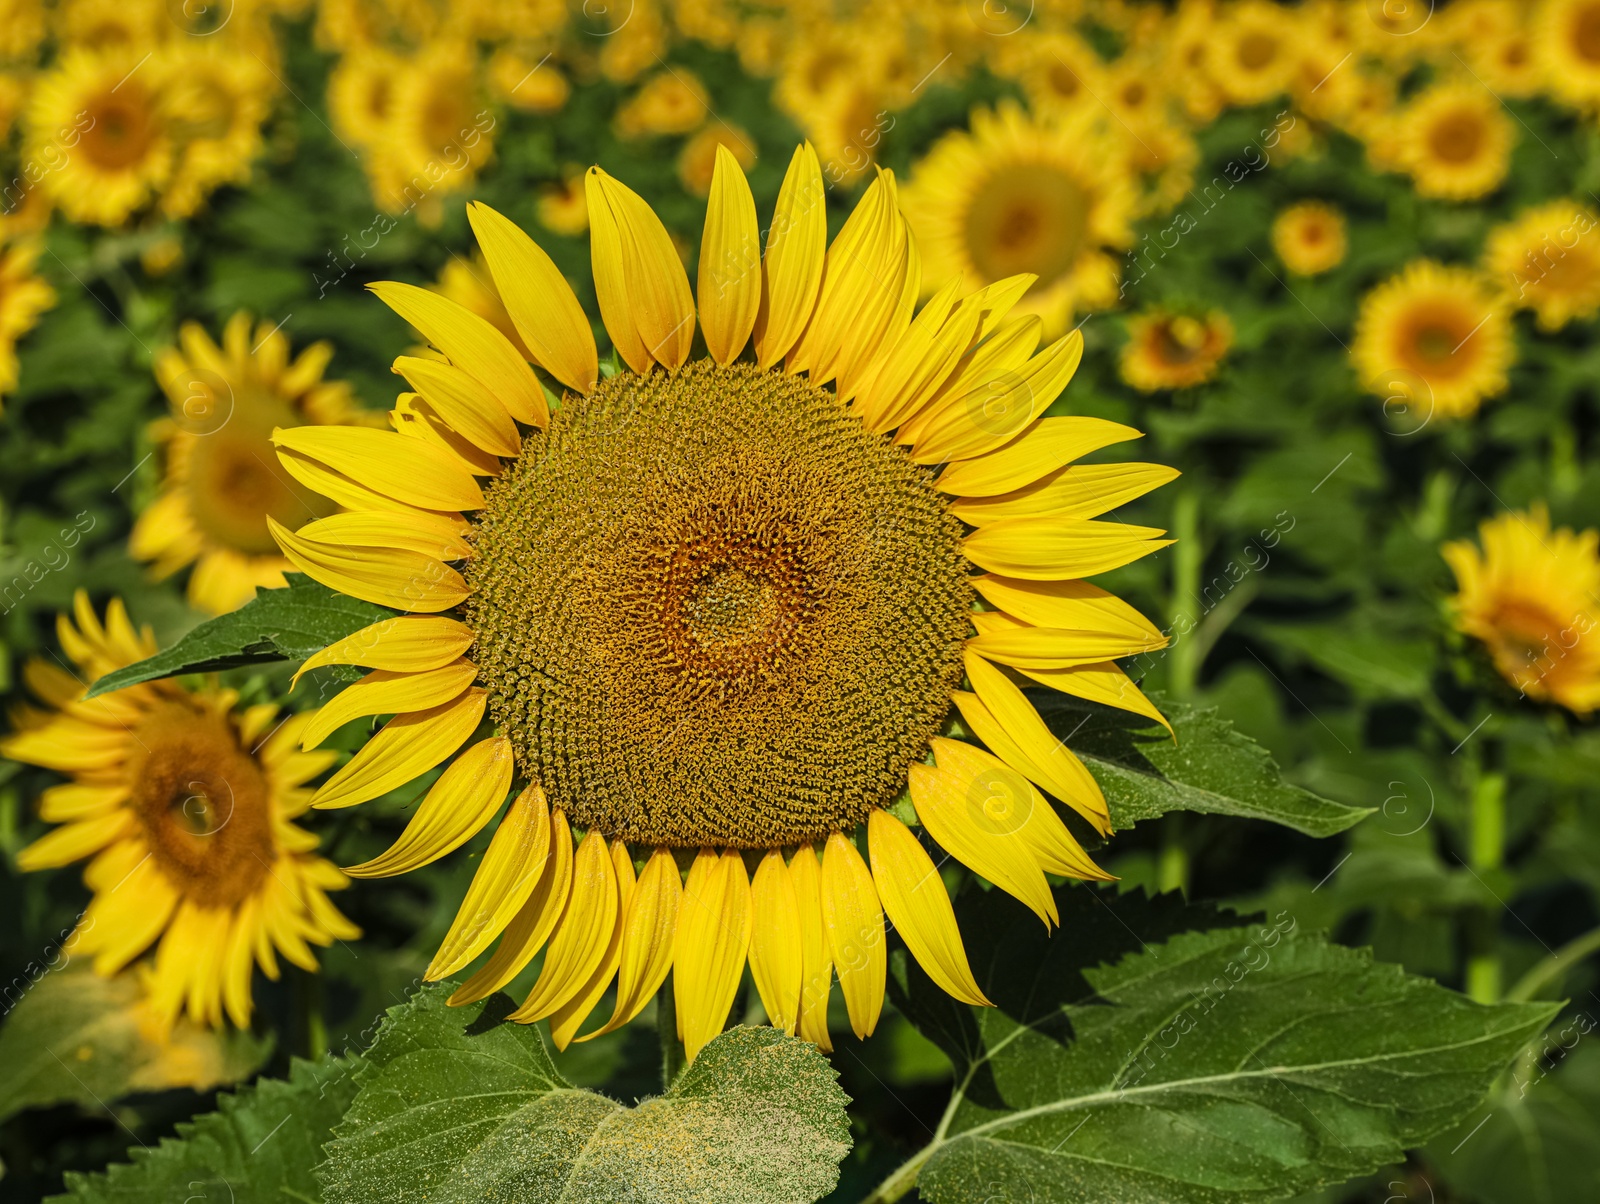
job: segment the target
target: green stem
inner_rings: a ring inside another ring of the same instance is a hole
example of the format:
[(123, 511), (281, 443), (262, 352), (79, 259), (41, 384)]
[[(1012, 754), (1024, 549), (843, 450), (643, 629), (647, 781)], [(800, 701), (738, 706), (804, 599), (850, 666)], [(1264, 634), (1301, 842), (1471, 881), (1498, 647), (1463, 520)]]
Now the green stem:
[(862, 1199), (861, 1204), (890, 1204), (901, 1199), (915, 1186), (920, 1171), (940, 1143), (934, 1142), (925, 1147), (903, 1164), (874, 1189), (872, 1193)]
[(1507, 1001), (1525, 1002), (1534, 999), (1543, 988), (1562, 979), (1572, 968), (1589, 956), (1600, 951), (1600, 926), (1575, 938), (1535, 965), (1504, 995)]
[[(1485, 773), (1475, 779), (1471, 798), (1469, 863), (1475, 872), (1482, 874), (1497, 870), (1503, 865), (1505, 834), (1505, 777), (1498, 773)], [(1469, 952), (1466, 978), (1467, 994), (1477, 1002), (1489, 1003), (1497, 1001), (1501, 994), (1501, 968), (1497, 936), (1497, 913), (1492, 909), (1479, 906), (1468, 917), (1467, 935)]]
[(1189, 887), (1189, 856), (1184, 840), (1184, 817), (1178, 813), (1170, 813), (1163, 818), (1163, 843), (1159, 853), (1157, 868), (1157, 889), (1161, 892), (1179, 891), (1187, 895)]
[(322, 1011), (322, 999), (321, 980), (317, 973), (299, 970), (294, 980), (294, 992), (303, 1032), (303, 1056), (312, 1061), (317, 1061), (325, 1057), (328, 1051), (326, 1023)]
[(669, 1090), (674, 1080), (683, 1068), (685, 1061), (685, 1051), (677, 1036), (675, 997), (670, 980), (656, 992), (656, 1022), (661, 1053), (663, 1091)]
[(1191, 697), (1197, 684), (1204, 649), (1195, 630), (1199, 623), (1199, 594), (1203, 560), (1203, 549), (1199, 535), (1199, 492), (1193, 489), (1180, 492), (1175, 501), (1172, 518), (1172, 533), (1175, 540), (1173, 560), (1173, 583), (1168, 616), (1175, 637), (1169, 651), (1168, 689), (1171, 695), (1179, 699)]

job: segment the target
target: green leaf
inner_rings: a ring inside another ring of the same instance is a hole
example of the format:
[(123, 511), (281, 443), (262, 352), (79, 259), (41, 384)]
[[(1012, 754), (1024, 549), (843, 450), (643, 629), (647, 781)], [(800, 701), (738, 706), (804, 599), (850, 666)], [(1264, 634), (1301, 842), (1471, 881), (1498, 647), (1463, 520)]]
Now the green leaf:
[(1199, 708), (1152, 694), (1151, 699), (1171, 721), (1177, 741), (1163, 728), (1139, 716), (1089, 704), (1055, 692), (1029, 691), (1030, 697), (1051, 729), (1083, 760), (1105, 793), (1114, 827), (1120, 830), (1171, 811), (1192, 811), (1266, 820), (1321, 838), (1350, 828), (1373, 811), (1332, 801), (1285, 781), (1271, 755), (1210, 708)]
[(327, 1204), (381, 1204), (420, 1193), (436, 1204), (499, 1198), (530, 1204), (600, 1200), (646, 1204), (735, 1200), (756, 1204), (815, 1200), (831, 1191), (850, 1143), (844, 1096), (827, 1061), (812, 1045), (768, 1028), (735, 1028), (710, 1041), (665, 1095), (630, 1109), (601, 1095), (574, 1087), (557, 1073), (538, 1028), (504, 1020), (513, 1006), (503, 995), (457, 1010), (444, 1004), (453, 985), (425, 987), (406, 1004), (390, 1010), (361, 1072), (359, 1093), (327, 1150), (328, 1160), (319, 1171)]
[(234, 1094), (218, 1097), (218, 1110), (177, 1126), (178, 1137), (163, 1140), (157, 1147), (131, 1150), (132, 1163), (114, 1165), (102, 1174), (66, 1174), (67, 1193), (53, 1198), (51, 1204), (202, 1204), (285, 1204), (286, 1200), (314, 1204), (320, 1199), (312, 1171), (332, 1128), (356, 1093), (353, 1070), (358, 1063), (341, 1058), (312, 1063), (294, 1060), (288, 1080), (263, 1080)]
[(286, 573), (287, 587), (273, 589), (257, 588), (257, 596), (237, 611), (201, 623), (168, 650), (101, 677), (85, 695), (90, 698), (139, 683), (182, 674), (218, 671), (248, 665), (288, 660), (297, 661), (358, 630), (397, 612), (342, 595), (298, 573)]
[[(1484, 1005), (1302, 931), (1292, 915), (1280, 912), (1271, 923), (1182, 930), (1215, 918), (1112, 891), (1059, 887), (1063, 932), (1051, 939), (1000, 892), (966, 892), (958, 909), (967, 948), (980, 952), (973, 970), (995, 1009), (946, 1006), (917, 966), (898, 956), (890, 982), (895, 1003), (956, 1061), (957, 1085), (936, 1141), (896, 1174), (934, 1204), (970, 1204), (991, 1199), (1217, 1204), (1274, 1200), (1399, 1161), (1406, 1150), (1467, 1116), (1521, 1047), (1545, 1025), (1556, 1009), (1548, 1004)], [(1093, 965), (1115, 948), (1129, 950), (1119, 961)]]
[(1426, 636), (1345, 624), (1324, 623), (1318, 624), (1258, 623), (1253, 626), (1280, 648), (1287, 649), (1350, 688), (1357, 698), (1370, 701), (1422, 698), (1430, 692), (1434, 653)]
[(271, 1052), (273, 1041), (230, 1029), (218, 1033), (182, 1020), (164, 1033), (132, 974), (107, 978), (73, 965), (44, 975), (15, 1001), (0, 1031), (0, 1120), (28, 1108), (71, 1102), (98, 1108), (130, 1094), (184, 1087), (203, 1090), (243, 1080), (260, 1067)]

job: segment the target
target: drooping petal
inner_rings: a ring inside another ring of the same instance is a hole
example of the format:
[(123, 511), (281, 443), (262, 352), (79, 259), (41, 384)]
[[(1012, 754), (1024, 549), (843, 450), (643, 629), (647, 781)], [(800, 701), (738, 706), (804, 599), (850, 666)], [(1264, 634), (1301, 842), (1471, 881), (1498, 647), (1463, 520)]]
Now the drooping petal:
[(965, 497), (985, 497), (1007, 493), (1032, 483), (1051, 472), (1091, 452), (1113, 444), (1142, 437), (1142, 432), (1123, 424), (1096, 418), (1072, 416), (1044, 418), (1019, 438), (997, 450), (975, 458), (949, 463), (934, 483), (936, 488), (947, 494)]
[(764, 372), (788, 353), (812, 317), (821, 282), (827, 246), (826, 197), (820, 166), (814, 149), (808, 142), (795, 150), (780, 191), (768, 235), (762, 267), (762, 298), (754, 332), (759, 366)]
[(412, 285), (394, 282), (379, 282), (368, 286), (382, 301), (418, 330), (455, 365), (472, 375), (492, 393), (517, 421), (544, 428), (549, 420), (548, 403), (535, 374), (510, 341), (487, 320), (435, 292)]
[(572, 885), (574, 853), (569, 825), (562, 811), (556, 810), (551, 815), (550, 838), (551, 853), (531, 894), (509, 923), (494, 953), (477, 973), (453, 993), (448, 1002), (450, 1006), (462, 1006), (486, 997), (503, 987), (519, 974), (543, 946), (564, 912)]
[(617, 889), (617, 907), (604, 955), (578, 992), (554, 1011), (549, 1017), (552, 1040), (558, 1050), (564, 1050), (574, 1039), (578, 1030), (602, 997), (617, 973), (624, 930), (624, 919), (637, 885), (631, 857), (624, 842), (613, 841), (611, 847), (611, 857)]
[(832, 959), (837, 971), (853, 1030), (862, 1040), (874, 1031), (883, 1005), (886, 976), (886, 941), (882, 910), (870, 872), (853, 842), (839, 832), (831, 834), (825, 846), (821, 870), (822, 907)]
[(416, 507), (443, 511), (480, 509), (483, 505), (483, 494), (475, 478), (449, 453), (422, 440), (407, 438), (396, 432), (347, 426), (306, 426), (273, 429), (273, 444), (306, 455), (376, 491)]
[(1043, 685), (1102, 705), (1124, 710), (1150, 718), (1173, 732), (1171, 724), (1120, 667), (1108, 661), (1070, 668), (1049, 670), (1023, 669), (1018, 670)]
[(454, 431), (478, 447), (499, 456), (515, 456), (521, 448), (521, 437), (508, 411), (486, 387), (468, 372), (440, 361), (402, 355), (393, 362), (392, 370), (406, 380)]
[(799, 1016), (803, 972), (799, 905), (790, 873), (779, 849), (767, 852), (752, 881), (753, 924), (748, 962), (758, 991), (772, 1026), (793, 1036)]
[(962, 1002), (977, 1005), (990, 1004), (974, 980), (947, 891), (935, 865), (913, 833), (886, 810), (874, 809), (868, 816), (869, 851), (873, 880), (885, 911), (918, 963), (943, 991)]
[(539, 365), (564, 384), (585, 395), (593, 389), (598, 377), (597, 351), (590, 323), (572, 289), (548, 255), (520, 227), (480, 201), (467, 205), (468, 217), (495, 282), (496, 288), (523, 342)]
[(462, 659), (441, 668), (413, 673), (376, 670), (348, 686), (310, 717), (301, 734), (301, 747), (308, 750), (317, 747), (338, 728), (358, 717), (421, 711), (440, 706), (456, 698), (470, 686), (477, 671), (474, 663)]
[(476, 835), (500, 807), (511, 784), (514, 757), (510, 740), (493, 736), (474, 745), (449, 766), (430, 789), (394, 845), (378, 857), (344, 871), (352, 877), (365, 878), (391, 876), (421, 867), (452, 851)]
[[(596, 287), (605, 324), (617, 342), (614, 321), (631, 325), (639, 347), (653, 360), (673, 372), (685, 362), (692, 346), (695, 327), (694, 305), (684, 268), (662, 222), (644, 199), (599, 168), (591, 166), (586, 178), (593, 240), (597, 212), (607, 212), (614, 225), (614, 239), (606, 245), (621, 257), (617, 266), (608, 265), (603, 277), (609, 297), (602, 293), (599, 244), (592, 241)], [(630, 366), (641, 372), (648, 369), (630, 361)], [(620, 296), (613, 291), (619, 281), (623, 287)], [(620, 341), (617, 349), (628, 359)]]
[(1173, 541), (1160, 539), (1161, 529), (1100, 521), (1048, 517), (1008, 519), (992, 523), (967, 535), (962, 547), (969, 561), (994, 573), (1031, 580), (1074, 579), (1109, 571), (1170, 545)]
[(471, 628), (457, 620), (441, 616), (407, 616), (380, 620), (330, 645), (308, 658), (296, 673), (294, 681), (311, 669), (334, 664), (346, 664), (398, 672), (415, 672), (440, 668), (456, 660), (472, 643), (474, 634)]
[(797, 848), (789, 866), (791, 880), (795, 891), (800, 923), (802, 980), (798, 1034), (827, 1053), (832, 1051), (827, 1015), (833, 977), (833, 966), (822, 902), (821, 870), (817, 857), (809, 844)]
[(681, 905), (675, 939), (674, 992), (687, 1058), (691, 1062), (705, 1044), (721, 1032), (738, 987), (749, 946), (752, 919), (749, 880), (739, 853), (731, 849), (720, 856), (710, 850), (702, 850), (697, 859), (715, 859), (698, 878), (692, 874)]
[(528, 785), (513, 802), (499, 825), (465, 895), (452, 925), (424, 976), (429, 981), (436, 981), (458, 971), (486, 948), (500, 934), (536, 889), (550, 855), (550, 819), (543, 789), (536, 783)]
[(336, 808), (360, 803), (402, 786), (441, 763), (461, 746), (476, 728), (486, 708), (487, 692), (475, 686), (451, 702), (429, 710), (395, 716), (314, 794), (311, 806), (318, 808)]
[(1114, 510), (1175, 479), (1180, 471), (1165, 465), (1137, 462), (1102, 464), (1070, 464), (1048, 474), (1028, 486), (995, 496), (975, 498), (963, 497), (951, 502), (951, 511), (964, 522), (977, 527), (1000, 519), (1049, 516), (1084, 519), (1095, 518)]
[(409, 612), (437, 613), (459, 604), (471, 593), (460, 573), (436, 558), (418, 552), (385, 548), (353, 548), (311, 540), (287, 529), (267, 515), (268, 530), (293, 565), (328, 588), (374, 603)]
[(718, 363), (727, 364), (739, 357), (751, 335), (761, 298), (760, 244), (755, 205), (748, 183), (736, 159), (726, 147), (718, 143), (711, 191), (702, 239), (697, 285), (700, 322), (708, 353)]
[(633, 891), (623, 918), (616, 1004), (611, 1018), (603, 1028), (575, 1038), (582, 1042), (619, 1028), (637, 1015), (661, 987), (672, 967), (675, 936), (683, 889), (679, 871), (670, 850), (658, 849), (648, 862)]
[(405, 515), (389, 511), (360, 511), (337, 514), (315, 520), (300, 528), (297, 533), (301, 538), (322, 544), (356, 548), (383, 548), (408, 551), (442, 561), (468, 559), (474, 551), (462, 536), (469, 526), (444, 515), (420, 514)]
[(530, 1023), (547, 1017), (581, 992), (606, 955), (617, 917), (618, 899), (616, 872), (606, 841), (596, 829), (588, 831), (574, 858), (572, 887), (567, 904), (550, 943), (540, 975), (524, 1004), (510, 1015), (514, 1021)]

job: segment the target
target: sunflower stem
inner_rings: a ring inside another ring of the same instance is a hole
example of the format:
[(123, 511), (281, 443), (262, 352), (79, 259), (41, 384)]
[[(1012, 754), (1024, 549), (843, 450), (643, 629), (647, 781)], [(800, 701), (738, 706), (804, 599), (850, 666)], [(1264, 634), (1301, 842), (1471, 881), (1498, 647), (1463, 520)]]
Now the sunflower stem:
[(1541, 990), (1554, 983), (1559, 983), (1572, 968), (1600, 950), (1600, 927), (1596, 927), (1570, 941), (1538, 963), (1523, 976), (1504, 996), (1505, 1001), (1525, 1002), (1535, 999)]
[(685, 1053), (682, 1042), (677, 1038), (675, 997), (669, 981), (656, 992), (656, 1022), (661, 1053), (663, 1092), (670, 1089), (674, 1080), (684, 1067)]
[(941, 1142), (934, 1142), (925, 1147), (903, 1164), (876, 1187), (872, 1193), (862, 1199), (860, 1204), (890, 1204), (901, 1199), (915, 1186), (921, 1169)]
[(325, 1057), (328, 1051), (326, 1022), (322, 1012), (322, 998), (321, 981), (318, 974), (297, 968), (294, 979), (293, 993), (297, 1011), (300, 1017), (303, 1040), (303, 1056), (312, 1061), (317, 1061)]
[[(1480, 875), (1498, 870), (1503, 863), (1505, 834), (1505, 779), (1502, 774), (1490, 772), (1476, 776), (1471, 794), (1469, 863), (1474, 872)], [(1501, 966), (1496, 936), (1497, 916), (1492, 909), (1479, 905), (1469, 914), (1467, 931), (1469, 950), (1466, 978), (1467, 994), (1476, 1001), (1485, 1003), (1496, 1002), (1501, 996)]]
[(1201, 659), (1205, 649), (1196, 632), (1200, 619), (1198, 601), (1203, 555), (1199, 532), (1199, 493), (1189, 488), (1176, 497), (1172, 517), (1172, 534), (1176, 541), (1173, 547), (1173, 581), (1168, 610), (1169, 628), (1173, 635), (1169, 656), (1168, 690), (1173, 697), (1185, 699), (1193, 695), (1198, 679)]

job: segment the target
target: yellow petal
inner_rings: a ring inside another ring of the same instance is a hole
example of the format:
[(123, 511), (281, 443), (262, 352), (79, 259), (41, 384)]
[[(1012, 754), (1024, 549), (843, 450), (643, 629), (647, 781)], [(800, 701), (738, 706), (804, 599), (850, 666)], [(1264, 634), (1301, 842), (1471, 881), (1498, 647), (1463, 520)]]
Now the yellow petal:
[(951, 505), (951, 511), (964, 522), (976, 526), (1007, 518), (1049, 516), (1086, 519), (1108, 513), (1177, 478), (1180, 470), (1157, 464), (1132, 462), (1103, 464), (1070, 464), (1047, 474), (1034, 483), (1003, 494), (979, 498), (957, 498)]
[(449, 766), (431, 788), (392, 847), (378, 857), (344, 871), (354, 878), (391, 877), (421, 867), (451, 852), (473, 837), (498, 811), (512, 782), (513, 754), (510, 740), (493, 736), (474, 745)]
[(399, 715), (390, 721), (314, 794), (311, 805), (318, 808), (334, 808), (357, 804), (396, 789), (438, 765), (461, 746), (477, 726), (485, 710), (487, 691), (474, 687), (456, 699), (432, 710)]
[(862, 1040), (874, 1031), (883, 1005), (886, 973), (886, 944), (882, 909), (870, 873), (853, 842), (840, 833), (831, 834), (825, 846), (821, 870), (822, 909), (832, 960), (837, 970), (853, 1031)]
[(566, 279), (545, 252), (520, 227), (480, 201), (467, 206), (467, 214), (503, 302), (523, 342), (538, 364), (558, 380), (583, 395), (593, 390), (598, 377), (597, 351), (590, 323)]
[(899, 297), (889, 305), (886, 320), (880, 323), (869, 319), (850, 328), (840, 353), (835, 388), (838, 398), (847, 401), (854, 398), (863, 380), (874, 372), (881, 356), (903, 336), (909, 327), (917, 298), (921, 289), (921, 262), (914, 234), (896, 208), (895, 226), (904, 248), (894, 266), (900, 285)]
[(631, 895), (623, 918), (616, 1002), (612, 1016), (603, 1028), (575, 1038), (581, 1042), (614, 1030), (633, 1019), (658, 991), (672, 967), (676, 927), (683, 891), (679, 870), (670, 849), (658, 849), (648, 862)]
[(309, 426), (273, 429), (273, 444), (308, 456), (382, 494), (420, 508), (446, 511), (480, 509), (484, 498), (476, 479), (445, 451), (422, 440), (407, 438), (395, 432), (345, 426)]
[(764, 372), (789, 352), (811, 319), (821, 282), (827, 243), (826, 196), (817, 154), (809, 142), (795, 149), (778, 197), (762, 263), (762, 298), (754, 334), (759, 366)]
[[(603, 293), (598, 244), (592, 241), (592, 253), (596, 259), (595, 282), (604, 322), (616, 341), (616, 324), (628, 324), (637, 335), (638, 344), (649, 357), (673, 372), (685, 362), (692, 346), (695, 329), (694, 307), (684, 267), (660, 219), (640, 196), (595, 166), (587, 174), (592, 237), (597, 212), (608, 212), (615, 229), (614, 249), (620, 256), (620, 272), (607, 270)], [(619, 279), (623, 289), (619, 296), (614, 289)], [(648, 369), (634, 364), (628, 360), (638, 373)], [(620, 341), (617, 348), (629, 359)]]
[(712, 185), (703, 233), (697, 284), (700, 322), (709, 355), (720, 364), (728, 364), (739, 357), (750, 337), (761, 299), (761, 278), (759, 258), (759, 233), (754, 202), (747, 180), (736, 159), (725, 146), (718, 144)]
[(1036, 349), (1042, 333), (1042, 320), (1036, 315), (1029, 315), (1006, 324), (962, 359), (955, 370), (923, 405), (900, 424), (895, 436), (895, 443), (912, 446), (935, 424), (945, 424), (951, 420), (949, 412), (956, 408), (967, 409), (975, 390), (983, 389), (993, 393), (995, 381), (1007, 381), (1025, 365)]
[(387, 416), (393, 430), (407, 437), (419, 439), (449, 453), (467, 473), (478, 476), (499, 476), (505, 467), (500, 458), (486, 451), (460, 434), (444, 420), (429, 402), (417, 392), (401, 392)]
[(537, 953), (556, 926), (566, 906), (573, 877), (573, 848), (570, 830), (563, 811), (552, 812), (550, 836), (551, 853), (531, 894), (509, 923), (494, 953), (477, 973), (453, 993), (448, 1002), (450, 1006), (463, 1006), (493, 994), (516, 977)]
[(1100, 521), (1046, 517), (1008, 519), (992, 523), (967, 535), (962, 547), (969, 561), (994, 573), (1031, 580), (1082, 578), (1115, 569), (1169, 545), (1175, 541), (1159, 539), (1161, 529)]
[(456, 660), (472, 643), (474, 634), (471, 628), (457, 620), (441, 616), (408, 616), (380, 620), (330, 645), (308, 658), (296, 673), (294, 681), (311, 669), (334, 664), (347, 664), (399, 672), (413, 672), (440, 668)]
[(1165, 646), (1166, 638), (1154, 624), (1132, 606), (1104, 589), (1086, 582), (1073, 580), (1033, 581), (992, 574), (985, 574), (972, 578), (972, 583), (984, 598), (1008, 614), (1035, 626), (1106, 632), (1124, 637), (1130, 645), (1141, 644), (1139, 651)]
[(453, 430), (480, 448), (499, 456), (516, 456), (522, 447), (520, 435), (508, 411), (483, 384), (466, 371), (440, 361), (403, 355), (394, 361), (391, 369), (406, 380)]
[(433, 557), (418, 552), (383, 548), (347, 548), (308, 539), (287, 530), (267, 515), (269, 531), (294, 566), (333, 590), (370, 602), (409, 612), (439, 612), (459, 604), (471, 593), (459, 572)]
[(624, 841), (613, 841), (610, 848), (617, 889), (617, 908), (603, 958), (598, 966), (591, 973), (579, 992), (555, 1010), (549, 1017), (552, 1040), (558, 1050), (564, 1050), (575, 1038), (578, 1030), (604, 994), (617, 972), (624, 929), (623, 922), (637, 884), (631, 858)]
[(982, 312), (975, 307), (953, 305), (959, 279), (953, 279), (934, 297), (889, 350), (882, 352), (879, 370), (866, 381), (859, 399), (865, 426), (876, 432), (890, 431), (923, 407), (948, 377), (971, 346)]
[(1021, 273), (995, 281), (980, 289), (967, 300), (982, 312), (982, 318), (977, 337), (984, 340), (998, 330), (1013, 307), (1031, 289), (1038, 279), (1037, 275), (1030, 273)]
[(985, 497), (1008, 493), (1027, 485), (1078, 458), (1112, 444), (1142, 437), (1142, 432), (1120, 423), (1090, 417), (1060, 417), (1043, 419), (1014, 442), (985, 455), (948, 464), (934, 484), (943, 493), (965, 497)]
[(828, 1025), (828, 1007), (833, 975), (832, 959), (823, 912), (820, 864), (810, 845), (798, 847), (789, 867), (796, 898), (800, 923), (802, 980), (798, 1034), (827, 1053), (832, 1049)]
[(994, 662), (1023, 670), (1067, 668), (1140, 652), (1154, 646), (1159, 647), (1162, 641), (1150, 641), (1147, 636), (1110, 629), (1069, 629), (1034, 627), (1001, 612), (972, 612), (971, 619), (979, 634), (967, 641), (967, 648)]
[(758, 991), (772, 1026), (793, 1036), (799, 1015), (803, 972), (799, 905), (790, 873), (779, 849), (767, 852), (752, 881), (752, 903), (753, 923), (748, 962)]
[(476, 674), (476, 665), (462, 659), (441, 668), (412, 673), (376, 670), (348, 686), (310, 717), (303, 730), (300, 743), (303, 749), (316, 748), (339, 727), (358, 717), (420, 711), (440, 706), (456, 698), (470, 686)]
[(597, 830), (591, 828), (580, 845), (574, 861), (572, 887), (561, 919), (557, 926), (538, 979), (522, 1006), (512, 1013), (510, 1019), (529, 1024), (550, 1015), (581, 992), (606, 955), (618, 912), (618, 891), (615, 868), (606, 841)]
[(978, 381), (967, 393), (949, 398), (916, 439), (911, 456), (916, 463), (933, 464), (982, 456), (1007, 444), (1025, 431), (1030, 423), (1044, 413), (1072, 377), (1082, 357), (1082, 333), (1074, 330), (1038, 354), (1017, 370), (999, 373), (986, 380)]
[(382, 301), (418, 330), (456, 366), (476, 378), (520, 422), (541, 427), (548, 425), (548, 407), (544, 392), (532, 370), (508, 339), (488, 321), (459, 304), (429, 290), (412, 285), (393, 282), (379, 282), (368, 286)]
[(424, 976), (429, 981), (436, 981), (453, 973), (472, 960), (498, 936), (532, 894), (550, 856), (550, 819), (543, 791), (537, 783), (527, 786), (512, 803), (496, 830), (446, 936)]
[(730, 850), (719, 856), (710, 850), (701, 850), (696, 861), (708, 863), (699, 876), (691, 874), (679, 913), (674, 952), (674, 991), (687, 1059), (692, 1061), (704, 1044), (721, 1032), (737, 991), (748, 951), (752, 919), (749, 880), (738, 852)]
[(442, 515), (420, 514), (404, 516), (394, 512), (374, 511), (359, 511), (334, 515), (305, 524), (297, 533), (303, 538), (322, 543), (349, 547), (382, 548), (411, 551), (441, 561), (465, 559), (471, 556), (472, 548), (462, 536), (468, 525)]
[(591, 250), (591, 270), (601, 317), (617, 354), (637, 374), (647, 374), (653, 366), (653, 360), (643, 339), (639, 333), (630, 300), (621, 228), (612, 211), (600, 182), (599, 169), (593, 169), (585, 176), (585, 183)]
[(936, 866), (913, 834), (898, 819), (883, 809), (874, 809), (868, 819), (869, 850), (873, 880), (885, 911), (918, 963), (940, 988), (956, 999), (969, 1004), (990, 1006), (973, 978), (950, 900)]
[(1111, 661), (1071, 668), (1046, 670), (1020, 669), (1024, 674), (1043, 685), (1099, 704), (1136, 713), (1161, 724), (1176, 738), (1170, 723), (1140, 690), (1124, 671)]
[(46, 822), (59, 823), (88, 818), (106, 813), (121, 805), (131, 794), (131, 785), (100, 785), (77, 783), (65, 783), (49, 787), (41, 793), (38, 806), (39, 817)]
[[(447, 512), (431, 511), (388, 496), (366, 486), (312, 458), (287, 448), (277, 448), (277, 457), (287, 473), (309, 489), (326, 497), (351, 510), (381, 510), (407, 515), (434, 515), (445, 516)], [(447, 516), (459, 519), (459, 513)]]
[[(993, 792), (982, 774), (963, 774), (918, 763), (909, 768), (910, 793), (917, 816), (938, 844), (968, 867), (1024, 903), (1048, 925), (1059, 923), (1058, 910), (1031, 846), (1018, 832), (1028, 815), (1011, 792)], [(935, 738), (935, 748), (951, 742)]]
[(19, 851), (16, 856), (17, 868), (27, 871), (57, 868), (97, 853), (123, 836), (132, 832), (137, 820), (130, 810), (118, 810), (109, 814), (62, 824)]

